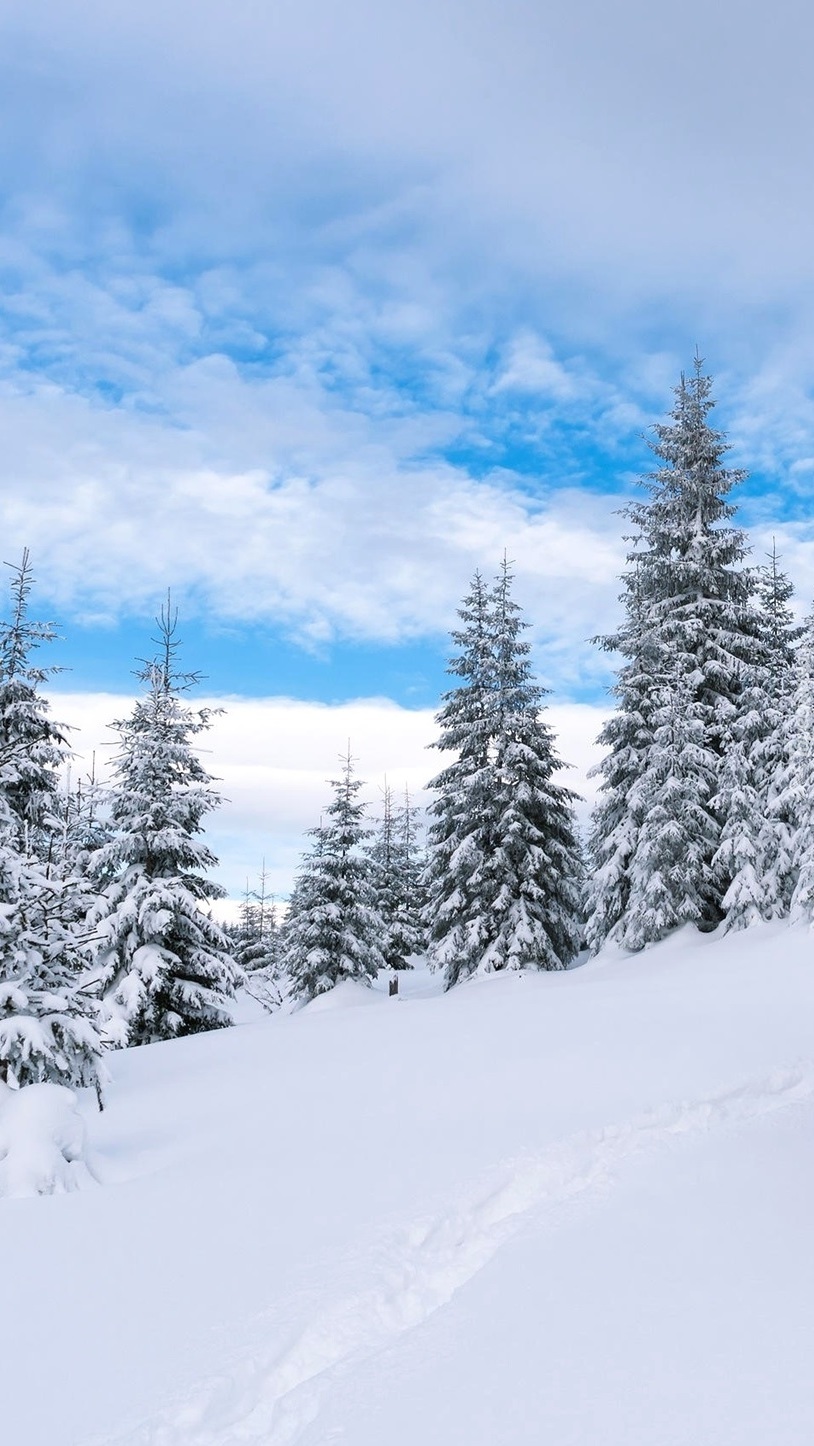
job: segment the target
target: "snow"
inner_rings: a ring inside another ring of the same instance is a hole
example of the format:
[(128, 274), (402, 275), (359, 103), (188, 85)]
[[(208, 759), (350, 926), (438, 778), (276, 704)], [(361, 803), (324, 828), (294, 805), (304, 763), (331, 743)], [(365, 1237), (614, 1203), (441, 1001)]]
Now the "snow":
[(809, 1384), (814, 1258), (810, 1245), (814, 1123), (814, 941), (809, 931), (764, 925), (721, 939), (685, 930), (638, 956), (606, 954), (569, 973), (494, 975), (444, 993), (421, 968), (400, 977), (400, 996), (350, 983), (296, 1012), (114, 1055), (106, 1113), (83, 1103), (99, 1187), (54, 1198), (0, 1200), (0, 1397), (4, 1439), (72, 1446), (465, 1446), (767, 1446), (794, 1446), (814, 1438), (814, 1395)]
[(0, 1199), (65, 1193), (80, 1189), (94, 1180), (86, 1158), (86, 1134), (84, 1122), (77, 1108), (77, 1096), (66, 1087), (50, 1083), (36, 1083), (14, 1091), (4, 1084), (0, 1093)]

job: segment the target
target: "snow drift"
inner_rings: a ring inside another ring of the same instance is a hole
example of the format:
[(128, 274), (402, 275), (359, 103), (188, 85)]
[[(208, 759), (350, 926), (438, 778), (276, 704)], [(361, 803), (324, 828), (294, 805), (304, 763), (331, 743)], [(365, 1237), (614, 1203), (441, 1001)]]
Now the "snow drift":
[(569, 973), (478, 978), (442, 996), (421, 969), (402, 978), (402, 998), (371, 991), (368, 1007), (324, 1007), (119, 1054), (105, 1114), (87, 1110), (88, 1129), (103, 1188), (54, 1199), (0, 1201), (0, 1276), (4, 1284), (0, 1361), (4, 1435), (40, 1446), (263, 1446), (526, 1446), (768, 1446), (795, 1446), (814, 1437), (809, 1355), (814, 1263), (810, 1245), (814, 1120), (812, 939), (809, 932), (765, 925), (721, 941), (688, 930), (638, 957), (605, 956)]

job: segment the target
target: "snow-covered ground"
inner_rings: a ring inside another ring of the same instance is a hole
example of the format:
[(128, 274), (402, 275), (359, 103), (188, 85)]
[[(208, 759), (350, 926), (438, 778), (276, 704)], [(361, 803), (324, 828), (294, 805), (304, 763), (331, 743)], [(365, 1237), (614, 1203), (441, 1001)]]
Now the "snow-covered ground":
[(814, 1175), (814, 936), (769, 925), (723, 941), (687, 932), (635, 958), (604, 958), (564, 975), (492, 976), (439, 995), (435, 981), (418, 972), (400, 999), (346, 985), (298, 1014), (116, 1055), (106, 1114), (86, 1108), (94, 1182), (76, 1193), (0, 1201), (0, 1439), (35, 1446), (230, 1446), (598, 1446), (799, 1446), (814, 1440), (814, 1252), (810, 1246)]

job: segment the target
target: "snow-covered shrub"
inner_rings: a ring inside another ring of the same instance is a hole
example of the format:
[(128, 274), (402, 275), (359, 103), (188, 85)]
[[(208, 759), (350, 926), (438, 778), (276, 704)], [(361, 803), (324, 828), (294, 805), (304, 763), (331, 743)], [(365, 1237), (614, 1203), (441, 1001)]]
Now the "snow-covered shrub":
[(95, 1181), (87, 1160), (85, 1127), (73, 1092), (62, 1085), (40, 1082), (15, 1091), (4, 1084), (0, 1089), (0, 1197), (14, 1198), (73, 1192)]

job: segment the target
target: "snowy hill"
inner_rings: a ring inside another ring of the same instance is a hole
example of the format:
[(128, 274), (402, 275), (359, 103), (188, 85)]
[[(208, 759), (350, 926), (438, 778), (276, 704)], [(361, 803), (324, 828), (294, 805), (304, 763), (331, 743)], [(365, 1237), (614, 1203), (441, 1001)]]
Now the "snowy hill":
[(809, 933), (766, 925), (721, 941), (688, 930), (637, 957), (604, 957), (568, 974), (490, 976), (439, 996), (436, 981), (418, 972), (400, 999), (348, 985), (299, 1013), (115, 1055), (108, 1111), (86, 1114), (99, 1184), (66, 1196), (0, 1201), (0, 1416), (3, 1441), (132, 1446), (328, 1446), (632, 1446), (790, 1446), (814, 1439), (810, 1360), (814, 1267), (810, 1224), (814, 1163), (814, 943)]

